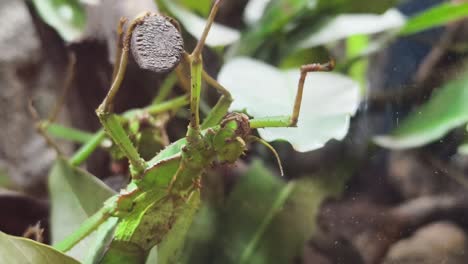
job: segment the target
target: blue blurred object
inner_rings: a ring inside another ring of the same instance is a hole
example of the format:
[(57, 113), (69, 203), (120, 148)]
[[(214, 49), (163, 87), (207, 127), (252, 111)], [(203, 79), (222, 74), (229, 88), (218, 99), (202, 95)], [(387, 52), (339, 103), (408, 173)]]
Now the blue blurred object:
[[(383, 69), (385, 73), (382, 78), (383, 78), (380, 89), (384, 90), (391, 89), (400, 88), (411, 84), (414, 75), (418, 69), (420, 64), (431, 50), (434, 43), (436, 43), (444, 31), (443, 26), (406, 37), (400, 39), (388, 47), (385, 52), (388, 54), (388, 59)], [(401, 4), (398, 8), (401, 12), (407, 16), (411, 16), (443, 2), (442, 0), (412, 0)]]

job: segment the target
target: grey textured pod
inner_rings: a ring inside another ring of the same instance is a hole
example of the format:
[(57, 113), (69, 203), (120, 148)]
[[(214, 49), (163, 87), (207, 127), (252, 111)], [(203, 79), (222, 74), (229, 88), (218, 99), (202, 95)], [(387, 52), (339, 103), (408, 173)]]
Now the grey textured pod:
[(134, 58), (140, 68), (150, 70), (154, 72), (162, 73), (170, 71), (178, 65), (182, 56), (183, 48), (183, 40), (181, 34), (178, 30), (165, 16), (158, 14), (153, 14), (144, 18), (142, 23), (136, 26), (133, 32), (131, 42), (131, 50)]

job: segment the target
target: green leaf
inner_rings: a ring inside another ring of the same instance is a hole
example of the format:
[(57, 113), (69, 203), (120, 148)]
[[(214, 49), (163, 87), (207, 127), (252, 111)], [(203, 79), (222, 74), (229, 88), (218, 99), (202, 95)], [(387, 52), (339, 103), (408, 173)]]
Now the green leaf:
[[(243, 34), (242, 38), (233, 48), (229, 53), (236, 55), (250, 55), (256, 51), (271, 35), (279, 31), (294, 18), (314, 9), (317, 1), (305, 0), (273, 0), (268, 3), (265, 9), (261, 11), (263, 14), (259, 20), (254, 24)], [(248, 8), (252, 9), (252, 4)], [(252, 11), (246, 10), (247, 13)], [(256, 8), (254, 3), (253, 7)]]
[[(178, 5), (171, 0), (157, 0), (160, 6), (165, 7), (184, 27), (191, 35), (198, 39), (200, 39), (206, 24), (206, 20), (197, 16), (181, 6)], [(211, 47), (222, 46), (228, 45), (236, 41), (240, 38), (240, 33), (236, 30), (223, 25), (214, 22), (206, 39), (206, 45)]]
[[(96, 212), (102, 207), (105, 200), (113, 195), (115, 192), (94, 176), (81, 169), (71, 166), (65, 159), (58, 159), (52, 169), (49, 176), (49, 188), (51, 200), (51, 225), (52, 243), (54, 244), (64, 239), (79, 227), (87, 218)], [(68, 254), (80, 260), (84, 260), (89, 252), (89, 246), (93, 238), (89, 236), (72, 249)]]
[[(305, 81), (301, 112), (296, 128), (267, 128), (258, 130), (261, 137), (268, 141), (283, 140), (290, 142), (295, 149), (302, 152), (314, 150), (320, 148), (328, 141), (333, 138), (340, 140), (346, 135), (349, 127), (350, 118), (356, 111), (360, 100), (359, 91), (359, 86), (356, 82), (345, 76), (337, 73), (314, 72), (309, 74)], [(299, 70), (291, 70), (283, 71), (259, 61), (243, 57), (237, 57), (223, 66), (218, 76), (219, 82), (227, 88), (232, 94), (234, 101), (231, 107), (232, 110), (241, 110), (245, 109), (247, 113), (257, 118), (271, 116), (280, 116), (289, 115), (292, 111), (299, 78)]]
[(266, 7), (262, 17), (258, 23), (258, 30), (264, 34), (271, 33), (275, 32), (282, 28), (294, 18), (300, 14), (302, 14), (308, 10), (315, 8), (316, 1), (304, 0), (272, 0)]
[(372, 34), (400, 28), (405, 24), (406, 19), (397, 9), (391, 9), (381, 15), (371, 14), (345, 14), (339, 15), (331, 19), (308, 37), (302, 40), (296, 44), (298, 48), (303, 49), (325, 44), (359, 34)]
[(84, 8), (81, 6), (78, 0), (31, 0), (37, 11), (43, 20), (57, 31), (65, 41), (70, 42), (78, 39), (82, 34), (85, 28), (86, 20)]
[(26, 238), (10, 236), (0, 231), (0, 263), (23, 263), (46, 264), (54, 263), (73, 264), (79, 264), (79, 262), (48, 246)]
[[(367, 88), (367, 81), (368, 59), (364, 60), (360, 60), (353, 63), (351, 65), (348, 72), (349, 76), (359, 83), (361, 88), (361, 95), (367, 94), (366, 90)], [(369, 44), (369, 36), (365, 35), (355, 35), (348, 38), (346, 42), (346, 55), (348, 59), (352, 59), (354, 57), (359, 56), (362, 52), (368, 48)]]
[(250, 263), (261, 264), (273, 263), (277, 264), (292, 263), (293, 258), (301, 255), (304, 244), (312, 235), (316, 227), (316, 218), (319, 207), (323, 199), (329, 194), (322, 190), (320, 186), (308, 180), (293, 181), (286, 183), (275, 177), (264, 166), (261, 162), (256, 161), (242, 177), (229, 197), (223, 211), (223, 220), (217, 233), (220, 237), (218, 241), (219, 253), (214, 263), (232, 263), (241, 264)]
[[(230, 57), (252, 55), (256, 53), (262, 45), (266, 43), (270, 44), (271, 40), (277, 40), (279, 36), (285, 32), (295, 29), (299, 29), (301, 35), (312, 28), (317, 26), (317, 21), (328, 16), (332, 16), (344, 13), (379, 13), (384, 11), (393, 6), (396, 1), (392, 0), (373, 1), (335, 0), (270, 0), (265, 8), (265, 1), (257, 0), (253, 0), (254, 2), (248, 5), (244, 15), (252, 24), (243, 35), (241, 40), (233, 48), (230, 52)], [(288, 39), (287, 46), (297, 44)], [(262, 14), (261, 18), (257, 18), (261, 12)], [(348, 23), (345, 28), (350, 27)]]
[(403, 35), (407, 35), (415, 33), (432, 28), (433, 27), (440, 26), (446, 24), (450, 22), (455, 21), (468, 16), (468, 3), (459, 3), (447, 2), (436, 6), (430, 9), (412, 17), (408, 20), (405, 26), (401, 29), (400, 34)]
[(200, 192), (195, 192), (181, 214), (171, 230), (162, 242), (158, 247), (158, 263), (170, 264), (174, 264), (179, 263), (183, 253), (185, 242), (189, 233), (190, 228), (194, 219), (194, 217), (198, 210), (200, 205)]
[(246, 172), (240, 177), (226, 201), (217, 201), (213, 203), (204, 203), (190, 229), (190, 233), (184, 253), (184, 259), (179, 263), (188, 264), (221, 263), (226, 264), (251, 263), (260, 264), (273, 263), (277, 264), (288, 263), (293, 263), (293, 257), (300, 256), (305, 243), (313, 234), (316, 227), (316, 221), (317, 213), (323, 200), (329, 197), (337, 197), (342, 191), (347, 181), (352, 174), (354, 170), (345, 164), (337, 164), (332, 170), (328, 170), (323, 175), (319, 174), (286, 183), (266, 169), (261, 161), (255, 160)]
[(434, 141), (442, 137), (451, 130), (468, 122), (468, 78), (465, 73), (462, 78), (450, 81), (440, 88), (435, 91), (429, 101), (413, 110), (390, 135), (374, 137), (374, 142), (381, 146), (394, 149), (401, 149), (419, 147)]
[(212, 0), (180, 0), (181, 4), (193, 11), (197, 12), (199, 14), (204, 17), (207, 17), (210, 11), (211, 7)]
[(338, 14), (339, 13), (382, 13), (394, 6), (400, 0), (392, 0), (370, 1), (366, 1), (344, 0), (318, 0), (318, 8), (322, 11), (327, 11), (330, 13)]

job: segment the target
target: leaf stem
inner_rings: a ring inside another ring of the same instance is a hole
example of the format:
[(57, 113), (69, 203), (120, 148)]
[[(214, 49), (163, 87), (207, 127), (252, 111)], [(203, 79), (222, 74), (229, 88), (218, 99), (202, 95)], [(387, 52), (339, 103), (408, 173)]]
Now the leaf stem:
[(105, 133), (103, 129), (100, 129), (99, 131), (95, 133), (91, 139), (82, 146), (80, 148), (70, 159), (69, 163), (73, 166), (78, 166), (82, 164), (91, 154), (100, 144), (105, 137)]
[(289, 182), (280, 192), (278, 197), (274, 202), (267, 216), (265, 217), (250, 241), (247, 245), (241, 256), (239, 264), (248, 263), (250, 259), (260, 240), (264, 234), (269, 225), (277, 213), (280, 211), (292, 192), (295, 184), (293, 182)]
[(77, 244), (83, 239), (95, 230), (104, 222), (111, 216), (108, 212), (108, 208), (104, 207), (97, 212), (85, 221), (80, 227), (80, 228), (65, 239), (53, 246), (56, 249), (62, 252), (65, 252), (69, 250)]

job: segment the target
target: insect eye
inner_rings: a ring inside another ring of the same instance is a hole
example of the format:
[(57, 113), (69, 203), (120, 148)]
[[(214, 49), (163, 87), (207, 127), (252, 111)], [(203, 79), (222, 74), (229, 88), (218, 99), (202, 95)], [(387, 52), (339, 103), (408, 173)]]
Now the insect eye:
[(160, 73), (166, 72), (170, 71), (176, 67), (180, 61), (183, 50), (183, 40), (181, 34), (173, 24), (169, 22), (167, 18), (157, 14), (146, 17), (140, 25), (136, 26), (133, 32), (131, 42), (131, 50), (134, 58), (140, 68)]

